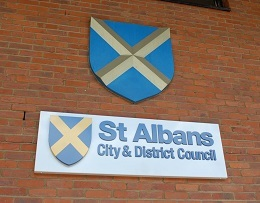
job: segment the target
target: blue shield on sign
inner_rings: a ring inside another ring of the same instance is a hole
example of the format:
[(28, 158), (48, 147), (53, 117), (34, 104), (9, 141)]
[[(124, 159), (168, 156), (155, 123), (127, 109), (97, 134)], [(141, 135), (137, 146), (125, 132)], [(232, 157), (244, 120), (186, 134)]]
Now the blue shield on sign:
[(49, 145), (52, 152), (57, 159), (66, 165), (70, 165), (74, 164), (82, 159), (87, 153), (89, 149), (91, 143), (92, 133), (92, 119), (83, 117), (74, 117), (64, 116), (50, 115), (49, 138)]
[(158, 94), (165, 89), (172, 79), (174, 74), (174, 67), (172, 51), (172, 47), (169, 28), (160, 28), (148, 26), (110, 21), (91, 18), (90, 31), (90, 62), (91, 68), (98, 80), (110, 90), (119, 95), (135, 103)]

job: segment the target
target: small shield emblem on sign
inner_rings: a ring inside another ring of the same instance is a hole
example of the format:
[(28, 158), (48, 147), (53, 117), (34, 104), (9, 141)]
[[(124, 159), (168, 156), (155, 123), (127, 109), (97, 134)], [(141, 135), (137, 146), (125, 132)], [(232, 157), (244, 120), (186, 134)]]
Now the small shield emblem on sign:
[(50, 116), (49, 139), (49, 145), (52, 152), (57, 159), (66, 165), (70, 165), (74, 164), (82, 159), (87, 153), (89, 149), (91, 143), (92, 133), (92, 118), (78, 117), (60, 116), (52, 115)]
[(174, 74), (174, 67), (172, 51), (172, 46), (169, 28), (160, 28), (148, 26), (110, 21), (91, 18), (90, 31), (90, 62), (91, 68), (98, 80), (110, 90), (119, 95), (135, 103), (158, 94), (165, 89), (172, 79)]

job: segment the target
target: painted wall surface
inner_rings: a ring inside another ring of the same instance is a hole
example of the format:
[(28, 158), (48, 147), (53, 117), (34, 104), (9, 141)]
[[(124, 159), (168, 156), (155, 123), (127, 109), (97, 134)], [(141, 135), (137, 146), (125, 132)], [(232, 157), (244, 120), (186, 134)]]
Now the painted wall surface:
[[(260, 181), (260, 61), (259, 35), (260, 31), (260, 7), (259, 0), (229, 0), (231, 12), (196, 7), (153, 0), (145, 1), (136, 0), (0, 0), (0, 202), (67, 203), (91, 202), (96, 203), (119, 202), (130, 202), (134, 203), (151, 202), (260, 202), (259, 185)], [(212, 123), (219, 124), (227, 170), (228, 178), (221, 180), (133, 177), (61, 175), (34, 174), (34, 167), (37, 136), (40, 111), (48, 111), (143, 118)], [(175, 76), (169, 86), (160, 94), (148, 100), (133, 104), (111, 93), (97, 81), (89, 66), (89, 28), (91, 15), (96, 18), (170, 28), (175, 64)]]

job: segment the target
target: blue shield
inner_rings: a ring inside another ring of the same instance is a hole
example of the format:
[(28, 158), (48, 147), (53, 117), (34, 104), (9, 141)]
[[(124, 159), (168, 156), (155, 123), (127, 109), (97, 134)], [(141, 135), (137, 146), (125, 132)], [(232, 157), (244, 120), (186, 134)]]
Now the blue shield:
[(52, 152), (57, 159), (66, 165), (70, 165), (74, 164), (82, 159), (87, 153), (89, 149), (91, 143), (92, 131), (92, 118), (76, 117), (50, 115), (49, 138), (49, 145)]
[(160, 28), (148, 26), (110, 21), (91, 18), (90, 31), (90, 62), (91, 68), (98, 80), (110, 90), (119, 95), (135, 103), (158, 94), (165, 89), (172, 79), (174, 74), (174, 67), (172, 51), (172, 47), (169, 28)]

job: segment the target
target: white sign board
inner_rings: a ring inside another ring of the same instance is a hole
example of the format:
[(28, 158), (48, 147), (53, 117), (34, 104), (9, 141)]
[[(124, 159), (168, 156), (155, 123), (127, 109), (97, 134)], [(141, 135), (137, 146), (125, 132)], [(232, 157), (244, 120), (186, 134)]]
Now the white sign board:
[(118, 117), (78, 114), (51, 112), (46, 112), (42, 111), (40, 117), (35, 166), (35, 173), (88, 174), (122, 176), (142, 176), (165, 177), (206, 178), (227, 178), (227, 175), (221, 140), (219, 126), (214, 124), (173, 121)]

